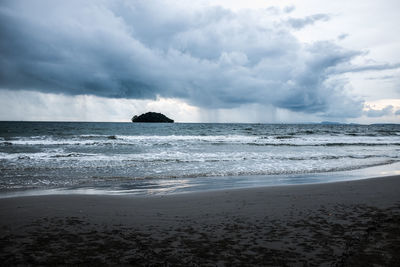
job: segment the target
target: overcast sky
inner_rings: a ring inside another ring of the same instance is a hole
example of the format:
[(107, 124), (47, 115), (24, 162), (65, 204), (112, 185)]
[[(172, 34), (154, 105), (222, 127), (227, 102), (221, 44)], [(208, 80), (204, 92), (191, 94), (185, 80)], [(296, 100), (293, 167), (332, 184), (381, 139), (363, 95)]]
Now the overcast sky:
[(400, 122), (400, 42), (399, 27), (400, 1), (357, 0), (349, 1), (258, 1), (220, 0), (174, 1), (96, 0), (90, 1), (1, 0), (0, 5), (0, 120), (128, 121), (133, 115), (149, 111), (159, 111), (180, 122), (308, 122), (333, 121), (367, 123), (386, 122)]

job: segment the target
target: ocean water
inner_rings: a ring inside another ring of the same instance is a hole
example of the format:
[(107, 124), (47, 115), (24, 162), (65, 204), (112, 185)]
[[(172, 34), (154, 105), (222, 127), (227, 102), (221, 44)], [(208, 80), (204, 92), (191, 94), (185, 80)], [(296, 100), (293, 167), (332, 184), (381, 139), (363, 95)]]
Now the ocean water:
[(247, 185), (288, 184), (314, 181), (303, 177), (319, 177), (316, 181), (320, 182), (344, 171), (361, 170), (369, 167), (390, 165), (400, 161), (400, 125), (382, 125), (256, 124), (187, 124), (183, 123), (165, 124), (45, 122), (0, 122), (0, 193), (36, 191), (46, 192), (68, 191), (114, 193), (154, 193), (188, 191), (198, 188), (206, 189), (239, 187)]

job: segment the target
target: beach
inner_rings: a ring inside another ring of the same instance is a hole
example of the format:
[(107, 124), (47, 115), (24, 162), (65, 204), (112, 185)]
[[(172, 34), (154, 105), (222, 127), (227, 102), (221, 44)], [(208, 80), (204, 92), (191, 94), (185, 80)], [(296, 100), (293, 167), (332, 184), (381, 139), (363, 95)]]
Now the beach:
[(351, 181), (317, 184), (277, 186), (200, 192), (180, 194), (148, 196), (66, 195), (53, 195), (6, 198), (0, 199), (1, 261), (3, 265), (32, 264), (36, 265), (75, 264), (96, 265), (117, 265), (122, 264), (160, 266), (244, 266), (248, 265), (285, 266), (369, 266), (376, 264), (382, 266), (400, 266), (400, 175)]

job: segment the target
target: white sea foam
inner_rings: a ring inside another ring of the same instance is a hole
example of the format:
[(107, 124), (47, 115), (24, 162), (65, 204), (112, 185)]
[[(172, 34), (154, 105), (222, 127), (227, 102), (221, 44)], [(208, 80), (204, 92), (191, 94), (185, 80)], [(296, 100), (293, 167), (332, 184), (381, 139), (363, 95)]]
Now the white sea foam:
[(192, 135), (150, 136), (133, 136), (119, 135), (110, 137), (105, 135), (82, 135), (78, 137), (64, 138), (57, 138), (45, 136), (38, 136), (27, 138), (23, 137), (8, 141), (3, 143), (14, 145), (29, 145), (36, 146), (41, 145), (45, 146), (66, 145), (76, 145), (95, 146), (111, 144), (112, 145), (146, 145), (169, 144), (175, 145), (204, 143), (219, 144), (236, 144), (259, 145), (315, 146), (332, 145), (400, 145), (400, 138), (397, 136), (382, 136), (378, 137), (370, 136), (328, 136), (300, 135), (292, 137), (282, 138), (278, 138), (275, 136), (257, 136), (235, 135), (214, 135), (210, 136)]

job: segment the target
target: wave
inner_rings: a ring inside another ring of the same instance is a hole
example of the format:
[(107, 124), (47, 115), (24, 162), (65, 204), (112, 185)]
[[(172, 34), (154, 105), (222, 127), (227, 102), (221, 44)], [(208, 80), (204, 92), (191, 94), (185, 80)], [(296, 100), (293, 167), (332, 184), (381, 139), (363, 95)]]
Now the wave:
[[(78, 177), (72, 178), (68, 176), (62, 177), (43, 176), (37, 177), (28, 176), (30, 179), (20, 179), (12, 183), (4, 182), (6, 181), (0, 182), (0, 189), (6, 189), (5, 186), (20, 186), (21, 184), (27, 187), (42, 187), (51, 185), (56, 187), (65, 186), (71, 187), (76, 186), (84, 186), (88, 184), (94, 187), (102, 185), (97, 182), (118, 183), (124, 182), (129, 183), (140, 181), (146, 183), (146, 181), (153, 180), (183, 179), (209, 177), (229, 177), (252, 176), (290, 175), (301, 174), (330, 173), (355, 170), (378, 166), (382, 166), (400, 162), (400, 160), (384, 160), (384, 161), (361, 164), (355, 166), (351, 165), (345, 166), (327, 166), (318, 168), (298, 169), (294, 168), (290, 169), (286, 168), (274, 169), (252, 170), (223, 170), (206, 172), (204, 171), (200, 171), (188, 173), (155, 173), (138, 176), (129, 174), (125, 175), (99, 174), (90, 176)], [(45, 171), (44, 167), (41, 171)]]
[(166, 163), (170, 164), (201, 163), (243, 162), (244, 166), (249, 162), (258, 162), (262, 163), (274, 161), (283, 163), (289, 161), (325, 161), (344, 159), (356, 159), (360, 160), (384, 158), (397, 159), (400, 155), (397, 150), (384, 150), (378, 151), (374, 150), (368, 151), (359, 150), (355, 151), (309, 151), (300, 151), (296, 153), (292, 153), (273, 151), (227, 151), (223, 152), (219, 151), (211, 152), (159, 151), (140, 153), (108, 153), (110, 154), (98, 153), (70, 152), (58, 149), (43, 152), (29, 153), (8, 153), (0, 152), (0, 160), (11, 161), (36, 161), (38, 164), (46, 162), (58, 162), (78, 161), (82, 164), (89, 161), (94, 162), (100, 167), (105, 163), (116, 163), (124, 165), (130, 163)]
[(141, 178), (144, 179), (166, 179), (189, 178), (212, 177), (222, 177), (243, 176), (276, 175), (306, 174), (323, 173), (328, 173), (346, 171), (356, 170), (361, 169), (378, 166), (382, 166), (392, 164), (400, 161), (400, 160), (389, 160), (376, 163), (361, 164), (356, 166), (328, 167), (323, 167), (316, 169), (305, 169), (301, 170), (297, 169), (277, 169), (265, 170), (233, 171), (219, 172), (205, 173), (207, 172), (192, 174), (170, 175), (162, 176), (150, 175)]
[(275, 136), (274, 138), (279, 140), (286, 139), (291, 139), (296, 138), (292, 135), (285, 135), (281, 136)]
[(238, 135), (187, 135), (149, 136), (103, 135), (80, 135), (67, 138), (55, 138), (52, 136), (44, 136), (27, 138), (23, 137), (12, 140), (0, 142), (0, 146), (11, 146), (15, 145), (24, 146), (95, 146), (122, 145), (128, 145), (145, 146), (152, 145), (156, 146), (161, 145), (175, 145), (179, 146), (185, 144), (195, 145), (197, 144), (226, 145), (275, 146), (387, 146), (391, 145), (396, 146), (400, 145), (399, 137), (349, 136), (345, 135), (341, 136), (312, 136), (272, 135), (268, 136)]
[(0, 142), (0, 146), (11, 146), (14, 144), (12, 142), (6, 141), (2, 141), (4, 142)]
[(391, 159), (378, 162), (374, 162), (356, 165), (348, 166), (341, 166), (329, 167), (329, 166), (317, 168), (305, 169), (290, 169), (286, 168), (262, 170), (228, 171), (202, 172), (185, 174), (185, 173), (173, 175), (149, 175), (141, 177), (136, 177), (133, 179), (175, 179), (190, 178), (213, 177), (252, 176), (266, 175), (264, 176), (276, 175), (306, 174), (323, 173), (328, 173), (346, 171), (356, 170), (361, 169), (378, 166), (382, 166), (400, 162), (400, 160), (395, 160)]
[(70, 158), (74, 157), (72, 158), (87, 156), (95, 156), (95, 154), (90, 154), (84, 153), (86, 154), (80, 153), (67, 153), (65, 154), (60, 154), (52, 155), (49, 157), (56, 158)]
[[(62, 153), (55, 151), (57, 152), (47, 152), (25, 153), (8, 153), (0, 152), (0, 160), (9, 160), (13, 161), (24, 160), (49, 160), (53, 159), (74, 158), (82, 158), (82, 159), (90, 157), (94, 158), (98, 157), (100, 159), (99, 155), (98, 154), (86, 153)], [(104, 159), (104, 155), (102, 158)]]
[(368, 142), (362, 143), (308, 143), (306, 142), (302, 144), (300, 143), (247, 143), (247, 145), (254, 146), (277, 146), (308, 147), (330, 147), (355, 146), (400, 146), (400, 142), (395, 142), (389, 143), (391, 142), (373, 143), (366, 143)]

